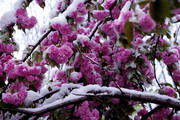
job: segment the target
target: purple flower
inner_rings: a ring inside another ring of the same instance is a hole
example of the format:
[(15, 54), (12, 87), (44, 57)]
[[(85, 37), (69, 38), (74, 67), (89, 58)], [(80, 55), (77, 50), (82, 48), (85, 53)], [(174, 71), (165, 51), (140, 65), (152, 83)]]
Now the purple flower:
[(143, 32), (149, 32), (153, 29), (155, 28), (156, 24), (152, 18), (151, 18), (150, 14), (144, 14), (146, 15), (141, 15), (139, 18), (139, 25), (141, 28)]
[(98, 18), (96, 19), (102, 21), (103, 20), (109, 15), (109, 11), (107, 10), (95, 10), (93, 12), (93, 16), (96, 18)]

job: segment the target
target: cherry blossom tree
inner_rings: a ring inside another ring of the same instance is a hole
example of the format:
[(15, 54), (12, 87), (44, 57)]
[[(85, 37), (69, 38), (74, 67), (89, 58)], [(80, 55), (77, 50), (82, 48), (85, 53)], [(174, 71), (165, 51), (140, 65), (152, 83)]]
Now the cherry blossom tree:
[[(35, 29), (42, 34), (39, 38), (32, 37), (38, 40), (36, 44), (27, 46), (22, 59), (20, 60), (16, 58), (14, 53), (20, 51), (15, 34), (19, 29), (27, 36), (30, 29), (34, 29), (40, 21), (34, 16), (29, 15), (27, 10), (32, 3), (35, 3), (44, 9), (51, 4), (46, 0), (18, 0), (13, 10), (4, 14), (0, 20), (0, 115), (0, 119), (7, 120), (11, 120), (18, 119), (23, 120), (32, 119), (63, 120), (67, 119), (76, 120), (82, 119), (83, 120), (127, 120), (131, 119), (138, 120), (180, 120), (180, 113), (179, 115), (180, 103), (179, 97), (180, 93), (180, 70), (179, 66), (180, 54), (180, 50), (178, 34), (180, 27), (173, 32), (172, 25), (179, 25), (180, 17), (180, 1), (176, 0), (56, 0), (46, 25), (41, 28)], [(157, 76), (159, 66), (165, 66), (162, 70), (163, 80)], [(53, 76), (47, 77), (47, 72), (51, 72)]]

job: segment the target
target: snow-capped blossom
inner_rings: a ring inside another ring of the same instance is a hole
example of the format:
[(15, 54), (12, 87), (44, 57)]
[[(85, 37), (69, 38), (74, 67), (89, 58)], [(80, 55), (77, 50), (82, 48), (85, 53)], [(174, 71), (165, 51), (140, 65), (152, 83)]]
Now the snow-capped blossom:
[(21, 23), (23, 28), (25, 28), (29, 29), (34, 27), (37, 22), (36, 18), (33, 16), (31, 18), (25, 17), (21, 17), (23, 18), (22, 23)]
[(41, 4), (45, 1), (43, 0), (37, 0), (35, 1), (39, 4)]
[(72, 72), (70, 75), (70, 81), (75, 82), (79, 80), (80, 80), (81, 76), (82, 78), (82, 73), (80, 72)]
[(93, 12), (93, 16), (96, 18), (98, 18), (96, 19), (102, 21), (103, 20), (109, 15), (109, 11), (107, 10), (95, 10)]
[(174, 89), (173, 89), (169, 86), (162, 86), (162, 91), (166, 94), (171, 97), (173, 97), (175, 93)]
[(29, 68), (29, 72), (28, 70), (29, 74), (34, 75), (39, 75), (41, 72), (41, 68), (39, 67), (37, 67), (33, 66), (35, 67)]
[(84, 16), (77, 16), (75, 19), (76, 24), (77, 23), (80, 23), (84, 21)]
[(19, 65), (17, 65), (15, 69), (16, 74), (19, 76), (27, 76), (28, 75), (28, 71), (29, 69), (27, 65), (23, 64)]
[(172, 119), (173, 120), (180, 120), (180, 115), (177, 114), (173, 116)]
[(62, 24), (57, 23), (56, 24), (52, 24), (52, 27), (57, 30), (61, 32), (61, 34), (66, 36), (67, 35), (71, 34), (72, 30), (72, 26), (68, 24), (60, 25)]
[(71, 12), (69, 16), (72, 18), (76, 18), (78, 14), (78, 12), (76, 11), (72, 11), (74, 12)]
[(115, 0), (105, 0), (105, 3), (103, 4), (104, 8), (109, 9), (110, 9), (110, 7), (114, 4)]
[(179, 82), (180, 80), (180, 69), (176, 69), (178, 70), (173, 71), (173, 79), (175, 82)]
[(124, 27), (125, 23), (124, 22), (115, 20), (113, 24), (113, 26), (115, 30), (118, 34), (124, 33)]
[(79, 3), (77, 7), (77, 9), (81, 14), (85, 15), (88, 11), (86, 9), (86, 5), (83, 4), (85, 3)]
[(122, 18), (121, 20), (124, 22), (126, 22), (128, 19), (129, 21), (129, 19), (132, 15), (133, 12), (131, 11), (126, 11), (128, 12), (123, 12), (121, 13), (122, 15), (121, 14)]
[(131, 50), (122, 48), (119, 48), (118, 51), (117, 56), (116, 54), (115, 60), (118, 62), (125, 62), (123, 63), (127, 62), (128, 59), (131, 54)]
[(17, 20), (16, 22), (20, 24), (22, 24), (20, 25), (24, 28), (30, 29), (34, 27), (36, 25), (37, 21), (35, 17), (33, 15), (30, 19), (27, 15), (26, 9), (25, 9), (20, 8), (16, 10), (16, 14)]
[(151, 18), (150, 14), (144, 14), (146, 15), (141, 15), (139, 18), (139, 25), (141, 28), (143, 32), (149, 32), (154, 29), (156, 25), (155, 21)]
[(49, 58), (54, 60), (56, 63), (61, 64), (66, 63), (67, 62), (69, 57), (71, 56), (73, 52), (71, 48), (69, 46), (65, 45), (64, 45), (59, 48), (58, 48), (54, 45), (52, 45), (48, 48), (47, 53), (49, 54)]
[(163, 54), (163, 60), (166, 65), (169, 65), (173, 63), (178, 62), (179, 58), (179, 53), (177, 51), (173, 52), (169, 52), (165, 51)]

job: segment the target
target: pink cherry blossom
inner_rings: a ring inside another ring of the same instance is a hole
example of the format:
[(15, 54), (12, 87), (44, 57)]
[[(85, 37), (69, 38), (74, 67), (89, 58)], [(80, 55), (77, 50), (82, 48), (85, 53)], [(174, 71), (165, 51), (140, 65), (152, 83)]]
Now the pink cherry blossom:
[(146, 15), (141, 15), (139, 18), (139, 25), (141, 28), (143, 32), (149, 32), (155, 28), (156, 24), (152, 18), (151, 18), (150, 14), (144, 14)]

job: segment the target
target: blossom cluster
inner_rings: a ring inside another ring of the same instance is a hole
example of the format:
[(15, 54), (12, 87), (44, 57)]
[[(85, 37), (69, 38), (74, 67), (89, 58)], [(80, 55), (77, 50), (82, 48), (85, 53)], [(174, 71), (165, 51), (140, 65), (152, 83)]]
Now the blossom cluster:
[(47, 52), (49, 56), (49, 58), (53, 60), (57, 63), (59, 64), (63, 64), (67, 62), (68, 62), (68, 60), (71, 56), (73, 53), (72, 49), (70, 47), (66, 45), (64, 45), (59, 48), (58, 48), (54, 45), (52, 45), (48, 47)]
[(20, 8), (16, 10), (17, 24), (18, 22), (21, 26), (21, 27), (29, 29), (33, 28), (36, 24), (37, 22), (36, 18), (33, 16), (29, 18), (27, 15), (27, 13), (26, 9)]
[[(56, 12), (57, 17), (53, 16), (48, 28), (42, 32), (44, 35), (40, 41), (39, 48), (33, 46), (32, 53), (27, 54), (28, 60), (24, 59), (27, 63), (13, 59), (14, 46), (12, 36), (9, 44), (5, 44), (6, 41), (0, 42), (0, 81), (2, 89), (6, 89), (2, 95), (2, 99), (4, 103), (17, 106), (22, 105), (29, 94), (30, 90), (44, 94), (46, 91), (41, 90), (42, 84), (47, 70), (46, 66), (56, 67), (57, 69), (47, 82), (49, 84), (60, 89), (68, 95), (74, 88), (66, 90), (61, 85), (72, 83), (84, 86), (92, 84), (96, 84), (102, 86), (131, 89), (135, 91), (146, 91), (146, 85), (155, 82), (156, 73), (155, 69), (156, 59), (167, 65), (167, 70), (172, 77), (175, 83), (179, 88), (180, 74), (180, 69), (178, 65), (180, 58), (180, 47), (176, 46), (170, 47), (167, 41), (164, 40), (162, 36), (168, 36), (168, 25), (154, 18), (155, 17), (151, 5), (152, 1), (136, 4), (134, 0), (122, 0), (121, 3), (114, 0), (97, 1), (73, 0), (58, 0), (56, 6)], [(56, 119), (57, 114), (63, 114), (66, 120), (70, 116), (78, 119), (89, 120), (108, 119), (128, 119), (130, 115), (134, 112), (134, 106), (138, 104), (146, 107), (137, 112), (136, 120), (140, 120), (149, 112), (144, 103), (130, 100), (115, 98), (104, 97), (92, 99), (95, 101), (85, 101), (81, 103), (76, 103), (66, 107), (58, 109), (54, 112), (48, 113), (48, 119)], [(17, 8), (15, 15), (17, 19), (15, 25), (23, 30), (33, 28), (38, 22), (34, 16), (28, 18), (26, 8), (31, 3), (26, 0), (18, 10)], [(179, 119), (179, 115), (173, 113), (172, 108), (164, 107), (147, 118), (147, 120), (153, 119), (155, 120), (172, 118), (174, 120)], [(66, 99), (66, 95), (60, 96), (59, 92), (54, 93), (51, 87), (48, 87), (48, 92), (52, 90), (52, 94), (33, 101), (33, 107), (44, 105), (50, 102), (53, 102), (59, 98)], [(158, 86), (162, 89), (158, 92), (176, 98), (176, 92), (174, 88), (162, 83)], [(42, 8), (46, 1), (42, 0), (35, 0)], [(2, 34), (12, 35), (13, 27), (10, 30)], [(36, 56), (39, 60), (35, 60)], [(47, 32), (49, 27), (50, 32)], [(6, 84), (8, 89), (5, 88)], [(94, 91), (98, 93), (100, 91)]]
[(14, 45), (12, 44), (6, 44), (2, 42), (0, 42), (0, 52), (7, 53), (9, 54), (14, 52)]
[(11, 84), (10, 88), (8, 89), (11, 91), (4, 94), (3, 93), (3, 97), (2, 97), (4, 102), (8, 104), (12, 104), (16, 106), (19, 105), (21, 105), (23, 103), (27, 96), (27, 94), (26, 87), (22, 84), (24, 83), (19, 83), (17, 80), (15, 83)]

